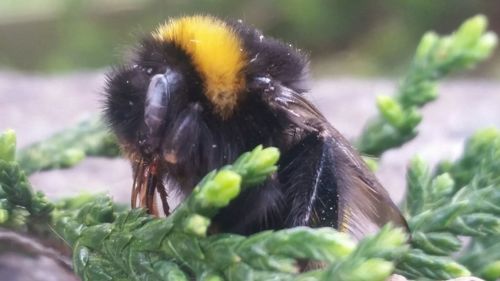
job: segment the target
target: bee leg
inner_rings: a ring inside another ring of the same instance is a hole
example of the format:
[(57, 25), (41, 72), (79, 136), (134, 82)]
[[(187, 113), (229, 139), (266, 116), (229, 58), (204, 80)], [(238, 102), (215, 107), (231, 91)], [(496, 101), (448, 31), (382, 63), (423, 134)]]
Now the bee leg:
[[(131, 202), (131, 207), (133, 208), (142, 207), (143, 203), (144, 185), (145, 171), (146, 167), (143, 160), (140, 160), (136, 165), (134, 168), (134, 180), (132, 189)], [(139, 205), (137, 201), (139, 199)]]
[(149, 174), (147, 179), (146, 196), (146, 207), (149, 213), (153, 215), (158, 216), (158, 213), (155, 193), (156, 195), (157, 176), (153, 174)]
[(134, 179), (132, 187), (131, 200), (131, 206), (132, 208), (136, 208), (137, 206), (137, 199), (139, 192), (140, 183), (141, 179), (138, 175), (142, 174), (141, 173), (140, 168), (141, 170), (141, 164), (139, 161), (135, 166), (133, 170), (134, 172)]
[(145, 165), (141, 170), (142, 172), (140, 176), (139, 195), (139, 207), (146, 208), (149, 213), (148, 207), (148, 203), (147, 199), (148, 191), (149, 166)]
[(162, 206), (164, 214), (167, 216), (170, 214), (169, 210), (169, 206), (167, 200), (168, 197), (165, 186), (164, 186), (162, 181), (160, 180), (158, 183), (157, 188), (160, 198), (162, 202)]
[(324, 139), (317, 133), (311, 133), (305, 137), (297, 144), (284, 154), (280, 161), (278, 174), (280, 182), (283, 183), (283, 187), (289, 211), (285, 220), (285, 227), (304, 226), (308, 226), (321, 227), (325, 226), (337, 228), (338, 224), (338, 191), (334, 172), (335, 166), (330, 149), (333, 144)]

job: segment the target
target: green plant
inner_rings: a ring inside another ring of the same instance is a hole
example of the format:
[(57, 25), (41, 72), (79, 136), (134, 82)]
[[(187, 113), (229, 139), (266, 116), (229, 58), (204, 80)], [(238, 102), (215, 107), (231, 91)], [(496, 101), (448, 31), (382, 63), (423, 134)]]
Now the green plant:
[(119, 148), (113, 136), (109, 134), (105, 126), (99, 118), (90, 118), (92, 119), (82, 121), (74, 127), (68, 129), (51, 137), (46, 140), (34, 144), (20, 151), (18, 155), (18, 160), (24, 171), (28, 174), (38, 171), (71, 167), (77, 164), (87, 156), (115, 157), (119, 156)]
[[(189, 280), (192, 276), (199, 280), (358, 280), (384, 280), (394, 271), (410, 278), (422, 280), (439, 280), (472, 274), (490, 280), (500, 279), (500, 207), (500, 131), (494, 128), (480, 131), (469, 139), (462, 158), (454, 162), (442, 162), (434, 172), (418, 157), (412, 161), (408, 170), (408, 192), (402, 208), (411, 228), (411, 239), (407, 246), (405, 233), (387, 226), (378, 233), (357, 243), (347, 236), (330, 228), (312, 229), (304, 227), (277, 231), (267, 231), (247, 237), (228, 234), (207, 235), (212, 216), (243, 190), (261, 182), (276, 169), (279, 152), (274, 148), (259, 147), (243, 155), (234, 163), (209, 174), (199, 183), (192, 194), (167, 218), (153, 218), (138, 210), (126, 210), (103, 196), (81, 196), (51, 203), (41, 194), (32, 190), (26, 175), (34, 171), (73, 166), (86, 155), (117, 156), (117, 146), (99, 121), (93, 120), (19, 152), (16, 159), (14, 132), (8, 131), (0, 136), (0, 225), (40, 236), (62, 237), (73, 249), (73, 263), (75, 271), (84, 280)], [(448, 73), (470, 67), (489, 56), (496, 44), (494, 33), (484, 33), (487, 20), (480, 16), (465, 22), (455, 34), (443, 38), (429, 32), (422, 39), (412, 66), (394, 98), (386, 97), (377, 98), (381, 115), (369, 123), (357, 143), (362, 152), (377, 155), (410, 140), (417, 134), (416, 127), (422, 118), (416, 109), (436, 98), (435, 81)], [(300, 264), (305, 260), (321, 261), (325, 267), (307, 272), (300, 272)], [(464, 243), (459, 237), (470, 236), (470, 242)]]
[(417, 110), (438, 97), (436, 81), (451, 73), (470, 68), (490, 56), (497, 43), (497, 36), (492, 32), (485, 32), (488, 23), (484, 16), (476, 16), (464, 22), (454, 34), (440, 37), (435, 32), (429, 32), (424, 35), (417, 48), (411, 67), (401, 83), (395, 95), (391, 97), (383, 95), (377, 97), (377, 104), (380, 114), (368, 122), (356, 143), (360, 151), (369, 155), (378, 156), (389, 149), (400, 146), (414, 138), (417, 134), (417, 127), (422, 119), (421, 113)]
[[(478, 132), (468, 140), (463, 157), (454, 163), (448, 162), (442, 163), (440, 168), (431, 174), (429, 167), (418, 157), (413, 159), (408, 170), (408, 193), (403, 209), (412, 231), (412, 250), (402, 260), (398, 267), (401, 273), (414, 279), (423, 276), (433, 279), (441, 279), (450, 278), (456, 273), (460, 272), (464, 274), (470, 271), (488, 280), (494, 280), (500, 277), (498, 263), (500, 256), (496, 250), (500, 245), (500, 209), (498, 205), (500, 201), (500, 131), (496, 129), (487, 129)], [(420, 260), (435, 270), (415, 267), (411, 259)], [(463, 243), (460, 237), (471, 237), (471, 241), (465, 250), (458, 252), (463, 249)]]
[[(365, 240), (357, 246), (348, 236), (328, 228), (313, 230), (305, 227), (278, 231), (267, 231), (248, 237), (225, 234), (206, 236), (211, 217), (244, 189), (262, 182), (269, 174), (275, 171), (279, 153), (275, 148), (258, 147), (251, 152), (242, 155), (235, 163), (208, 174), (174, 213), (166, 219), (154, 218), (145, 214), (143, 210), (119, 211), (107, 197), (87, 197), (64, 200), (54, 205), (48, 203), (32, 190), (17, 162), (11, 157), (15, 139), (10, 131), (0, 138), (5, 145), (6, 157), (0, 160), (0, 169), (14, 172), (0, 174), (1, 198), (10, 204), (3, 209), (6, 214), (5, 222), (9, 222), (13, 212), (18, 209), (26, 210), (30, 218), (41, 212), (45, 215), (33, 221), (23, 220), (16, 225), (28, 229), (34, 224), (53, 225), (56, 231), (73, 249), (73, 263), (77, 274), (84, 280), (189, 280), (189, 275), (201, 280), (267, 280), (278, 277), (282, 280), (331, 280), (331, 276), (345, 276), (345, 280), (384, 280), (392, 271), (394, 266), (391, 260), (406, 250), (404, 246), (407, 237), (401, 230), (386, 228), (377, 235)], [(299, 274), (298, 259), (308, 259), (328, 263), (328, 268)], [(366, 272), (366, 268), (371, 268), (371, 273)], [(14, 186), (12, 182), (22, 182)]]

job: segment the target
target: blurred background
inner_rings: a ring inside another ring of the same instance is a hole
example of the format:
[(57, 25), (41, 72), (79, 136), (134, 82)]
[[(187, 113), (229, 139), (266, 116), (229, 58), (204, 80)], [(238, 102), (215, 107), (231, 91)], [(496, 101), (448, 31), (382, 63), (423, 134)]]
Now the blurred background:
[[(243, 1), (223, 0), (42, 0), (19, 1), (15, 0), (1, 0), (0, 5), (0, 68), (9, 68), (25, 71), (57, 73), (86, 69), (102, 68), (119, 61), (125, 47), (169, 17), (197, 13), (217, 15), (224, 18), (241, 19), (256, 26), (267, 34), (286, 40), (312, 53), (313, 67), (316, 75), (349, 74), (368, 76), (396, 74), (406, 66), (421, 35), (428, 30), (446, 33), (454, 29), (465, 19), (478, 13), (487, 14), (493, 31), (500, 31), (500, 2), (488, 0), (448, 0), (432, 1), (410, 0), (405, 1), (393, 0), (362, 1), (342, 0), (247, 0)], [(499, 76), (499, 56), (480, 69), (482, 75)]]
[[(209, 14), (230, 19), (240, 19), (262, 30), (268, 35), (283, 39), (308, 52), (311, 56), (314, 81), (309, 98), (316, 104), (334, 126), (351, 139), (359, 135), (367, 119), (376, 114), (375, 94), (393, 94), (399, 79), (408, 68), (419, 40), (426, 31), (433, 30), (441, 34), (447, 34), (458, 28), (463, 21), (479, 13), (486, 15), (489, 20), (489, 29), (500, 34), (500, 1), (476, 0), (447, 0), (433, 1), (411, 0), (357, 0), (243, 0), (40, 0), (20, 1), (16, 0), (0, 0), (0, 132), (10, 127), (16, 130), (20, 147), (39, 141), (83, 119), (99, 114), (102, 109), (102, 95), (106, 70), (122, 61), (125, 55), (136, 42), (170, 17), (195, 14)], [(390, 151), (382, 157), (379, 177), (397, 201), (404, 192), (406, 162), (411, 156), (418, 152), (431, 162), (457, 156), (461, 150), (464, 139), (480, 127), (500, 126), (500, 57), (496, 51), (492, 57), (472, 71), (462, 72), (451, 81), (441, 83), (440, 98), (425, 108), (419, 136), (401, 149)], [(128, 165), (124, 160), (88, 159), (76, 169), (38, 173), (31, 177), (32, 182), (52, 199), (70, 196), (82, 190), (109, 192), (118, 201), (128, 202), (131, 177)]]
[[(223, 18), (240, 19), (262, 30), (266, 34), (288, 41), (311, 54), (314, 81), (310, 97), (334, 126), (349, 138), (354, 139), (360, 132), (367, 119), (376, 114), (375, 94), (392, 94), (400, 78), (408, 67), (417, 44), (425, 31), (432, 30), (444, 35), (454, 30), (466, 19), (479, 13), (486, 15), (490, 22), (489, 29), (500, 34), (500, 1), (488, 0), (441, 0), (437, 1), (401, 0), (248, 0), (242, 1), (224, 0), (50, 0), (0, 0), (0, 132), (10, 127), (16, 131), (20, 148), (39, 141), (83, 119), (100, 114), (105, 71), (112, 65), (120, 62), (129, 48), (140, 38), (169, 17), (198, 13), (216, 15)], [(400, 149), (390, 151), (383, 156), (377, 175), (396, 201), (403, 197), (405, 185), (405, 172), (408, 161), (417, 152), (427, 161), (434, 163), (442, 159), (457, 157), (461, 152), (465, 139), (478, 129), (491, 126), (500, 127), (500, 57), (497, 50), (491, 58), (474, 70), (460, 74), (439, 84), (440, 99), (423, 109), (424, 118), (417, 138)], [(71, 196), (80, 192), (104, 192), (111, 195), (116, 201), (128, 203), (132, 181), (129, 165), (124, 159), (103, 159), (89, 158), (73, 169), (37, 173), (29, 177), (35, 188), (43, 191), (52, 199)], [(14, 252), (0, 252), (0, 281), (63, 280), (77, 280), (74, 276), (58, 267), (52, 260), (42, 257), (22, 258), (14, 248)]]

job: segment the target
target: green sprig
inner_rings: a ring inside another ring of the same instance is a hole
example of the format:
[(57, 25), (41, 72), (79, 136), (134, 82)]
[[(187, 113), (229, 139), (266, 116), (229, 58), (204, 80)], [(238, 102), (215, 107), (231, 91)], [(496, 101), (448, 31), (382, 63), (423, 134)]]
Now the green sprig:
[[(242, 190), (259, 183), (275, 170), (279, 154), (275, 148), (263, 148), (259, 146), (251, 152), (244, 154), (232, 165), (227, 166), (206, 176), (183, 203), (166, 219), (150, 218), (141, 209), (112, 215), (112, 206), (109, 200), (94, 200), (78, 210), (58, 217), (57, 229), (74, 247), (74, 261), (76, 272), (85, 280), (106, 280), (111, 277), (115, 280), (168, 280), (173, 277), (187, 280), (191, 276), (204, 280), (267, 280), (272, 277), (282, 280), (331, 280), (331, 276), (341, 272), (346, 280), (367, 280), (369, 275), (374, 280), (384, 280), (391, 273), (394, 266), (392, 260), (384, 260), (382, 253), (404, 251), (405, 235), (402, 231), (387, 228), (374, 237), (366, 240), (358, 247), (350, 238), (329, 228), (318, 229), (302, 228), (263, 232), (247, 237), (225, 234), (206, 236), (210, 218), (214, 216), (219, 208), (223, 207)], [(320, 261), (330, 266), (322, 270), (301, 274), (297, 263), (298, 259)], [(361, 268), (371, 268), (377, 275), (368, 274)], [(360, 268), (352, 270), (355, 266)]]
[[(488, 280), (494, 280), (500, 277), (496, 261), (500, 260), (498, 252), (500, 245), (500, 156), (500, 132), (496, 129), (487, 129), (478, 132), (468, 140), (462, 157), (454, 163), (448, 161), (442, 164), (433, 176), (426, 164), (419, 158), (413, 158), (408, 171), (408, 192), (406, 200), (405, 209), (412, 234), (412, 250), (398, 266), (399, 272), (411, 278), (443, 279), (467, 275), (471, 272)], [(466, 246), (458, 237), (471, 236), (471, 243)], [(463, 249), (457, 260), (450, 257)], [(420, 260), (423, 266), (418, 266)]]
[(439, 36), (433, 32), (426, 33), (421, 39), (409, 71), (402, 81), (394, 97), (386, 96), (378, 96), (377, 101), (380, 116), (373, 119), (368, 122), (357, 142), (357, 146), (361, 152), (378, 157), (386, 150), (397, 147), (414, 138), (417, 134), (417, 127), (422, 119), (419, 109), (438, 97), (436, 81), (452, 73), (471, 68), (490, 56), (497, 44), (497, 36), (492, 32), (486, 32), (487, 20), (484, 16), (478, 15), (464, 22), (455, 33), (447, 36)]
[[(77, 274), (84, 280), (188, 280), (192, 277), (202, 280), (268, 280), (272, 278), (279, 280), (331, 280), (332, 276), (343, 276), (338, 280), (385, 280), (391, 273), (394, 267), (394, 259), (407, 249), (403, 245), (407, 239), (403, 231), (387, 227), (375, 236), (366, 239), (358, 245), (346, 235), (329, 228), (313, 229), (302, 227), (277, 231), (266, 231), (247, 237), (229, 234), (218, 234), (207, 236), (210, 220), (220, 208), (225, 206), (243, 190), (260, 183), (276, 170), (279, 153), (275, 148), (263, 148), (259, 146), (252, 151), (244, 154), (232, 164), (208, 174), (181, 205), (167, 218), (152, 218), (142, 210), (120, 211), (106, 196), (84, 196), (61, 201), (55, 205), (56, 209), (48, 209), (53, 227), (57, 232), (73, 249), (73, 263)], [(33, 199), (37, 197), (28, 185), (19, 185), (19, 190), (12, 188), (3, 189), (6, 201), (25, 210), (33, 210)], [(300, 272), (299, 261), (307, 260), (325, 263), (325, 268), (304, 273)], [(31, 218), (36, 212), (30, 212), (24, 217)], [(10, 176), (0, 178), (3, 184)], [(16, 181), (25, 182), (25, 178)]]
[(74, 127), (54, 135), (48, 139), (31, 145), (19, 151), (18, 156), (18, 160), (25, 173), (30, 174), (40, 171), (55, 169), (68, 168), (77, 164), (87, 156), (96, 156), (115, 157), (120, 154), (118, 146), (114, 137), (110, 134), (100, 118), (91, 118), (91, 119), (83, 121)]
[(13, 131), (9, 130), (0, 135), (0, 226), (5, 225), (20, 230), (34, 229), (38, 225), (46, 224), (49, 220), (50, 215), (53, 209), (53, 205), (48, 201), (42, 193), (38, 192), (33, 192), (31, 185), (26, 175), (15, 160), (16, 137)]

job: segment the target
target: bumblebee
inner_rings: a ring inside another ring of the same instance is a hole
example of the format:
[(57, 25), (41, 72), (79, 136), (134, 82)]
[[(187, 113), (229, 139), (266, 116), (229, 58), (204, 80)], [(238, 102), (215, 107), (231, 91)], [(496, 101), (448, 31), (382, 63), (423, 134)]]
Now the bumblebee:
[(105, 115), (112, 131), (116, 134), (125, 154), (131, 160), (135, 180), (132, 189), (132, 207), (144, 207), (152, 214), (159, 214), (156, 196), (160, 197), (164, 213), (168, 215), (170, 210), (166, 195), (175, 192), (182, 197), (188, 195), (200, 179), (210, 171), (233, 161), (241, 154), (259, 145), (279, 147), (282, 155), (277, 173), (258, 187), (247, 190), (216, 215), (211, 224), (219, 231), (246, 235), (268, 229), (282, 229), (296, 226), (331, 227), (360, 236), (390, 221), (405, 227), (406, 222), (386, 191), (367, 167), (357, 152), (304, 95), (308, 90), (308, 57), (299, 50), (278, 40), (264, 36), (261, 32), (238, 21), (227, 22), (208, 16), (193, 16), (173, 19), (161, 25), (138, 45), (129, 64), (115, 69), (108, 75), (105, 102)]

